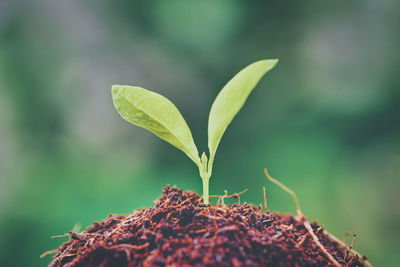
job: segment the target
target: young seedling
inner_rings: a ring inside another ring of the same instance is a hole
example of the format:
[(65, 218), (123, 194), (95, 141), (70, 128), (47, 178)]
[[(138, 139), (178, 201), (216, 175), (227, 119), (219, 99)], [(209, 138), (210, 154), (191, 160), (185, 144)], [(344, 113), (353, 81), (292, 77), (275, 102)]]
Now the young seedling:
[(162, 95), (153, 92), (136, 86), (118, 85), (112, 85), (112, 94), (114, 105), (121, 117), (131, 123), (148, 130), (167, 142), (181, 150), (198, 166), (199, 172), (203, 182), (203, 200), (205, 204), (209, 204), (209, 180), (212, 174), (212, 169), (216, 151), (223, 135), (228, 126), (244, 104), (247, 98), (262, 77), (277, 64), (278, 60), (274, 59), (272, 60), (262, 60), (251, 64), (242, 70), (237, 74), (225, 85), (217, 96), (211, 108), (208, 125), (208, 138), (209, 160), (204, 151), (200, 158), (198, 150), (195, 144), (190, 130), (183, 117), (174, 104)]

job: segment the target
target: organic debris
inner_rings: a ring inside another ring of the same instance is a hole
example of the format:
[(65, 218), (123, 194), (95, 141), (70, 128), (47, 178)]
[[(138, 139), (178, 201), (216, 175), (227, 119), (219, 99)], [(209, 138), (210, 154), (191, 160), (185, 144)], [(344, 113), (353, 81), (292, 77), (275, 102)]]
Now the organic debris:
[(245, 202), (232, 204), (206, 205), (202, 203), (202, 198), (194, 192), (185, 192), (175, 187), (166, 186), (161, 197), (155, 202), (155, 206), (145, 209), (135, 211), (129, 215), (111, 215), (103, 221), (95, 223), (84, 231), (79, 233), (69, 232), (70, 240), (62, 245), (57, 251), (50, 266), (182, 266), (322, 266), (330, 266), (332, 262), (314, 241), (310, 231), (315, 235), (323, 248), (342, 266), (364, 266), (364, 258), (358, 254), (348, 254), (348, 248), (335, 241), (316, 223), (309, 224), (310, 230), (304, 226), (304, 222), (290, 215), (263, 212), (262, 207), (256, 207)]

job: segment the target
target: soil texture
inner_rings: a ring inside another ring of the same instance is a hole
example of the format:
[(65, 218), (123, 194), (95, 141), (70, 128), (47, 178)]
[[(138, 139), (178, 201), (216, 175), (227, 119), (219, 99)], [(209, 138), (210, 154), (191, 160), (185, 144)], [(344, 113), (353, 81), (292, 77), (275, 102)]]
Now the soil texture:
[[(128, 215), (111, 215), (103, 221), (96, 222), (81, 233), (69, 232), (70, 240), (54, 251), (56, 254), (49, 266), (172, 266), (331, 266), (332, 262), (321, 251), (301, 221), (292, 215), (264, 212), (262, 208), (245, 203), (240, 203), (240, 198), (236, 197), (237, 203), (230, 205), (219, 204), (215, 205), (204, 205), (201, 197), (195, 192), (185, 192), (175, 187), (166, 186), (160, 198), (155, 201), (155, 206), (135, 211)], [(313, 222), (310, 226), (327, 252), (342, 266), (365, 266), (365, 257), (358, 254), (350, 253), (348, 248), (333, 240), (317, 223)]]

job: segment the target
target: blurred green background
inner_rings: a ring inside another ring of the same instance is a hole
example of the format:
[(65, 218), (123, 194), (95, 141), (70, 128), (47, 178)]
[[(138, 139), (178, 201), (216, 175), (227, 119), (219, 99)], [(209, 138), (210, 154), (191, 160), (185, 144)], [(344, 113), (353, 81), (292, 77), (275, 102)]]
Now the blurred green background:
[(110, 86), (116, 83), (142, 86), (164, 95), (178, 106), (190, 127), (200, 151), (206, 150), (208, 113), (212, 102), (223, 85), (242, 68), (253, 61), (266, 58), (279, 58), (280, 62), (275, 69), (266, 75), (224, 135), (216, 156), (210, 190), (212, 194), (223, 194), (224, 188), (233, 193), (248, 188), (242, 199), (257, 204), (262, 203), (262, 186), (266, 185), (270, 210), (294, 212), (294, 204), (288, 195), (266, 181), (262, 171), (265, 166), (275, 177), (296, 191), (306, 215), (340, 238), (347, 231), (358, 231), (355, 248), (365, 255), (377, 266), (394, 266), (398, 263), (400, 211), (399, 207), (400, 137), (400, 91), (399, 80), (400, 2), (395, 0), (331, 1), (214, 1), (210, 0), (128, 1), (62, 1), (46, 0), (24, 1), (2, 0), (0, 4), (0, 266), (43, 266), (49, 263), (51, 256), (40, 259), (39, 254), (57, 247), (67, 238), (50, 239), (71, 230), (77, 222), (84, 228), (111, 213), (128, 213), (135, 209), (152, 205), (165, 184), (175, 184), (180, 188), (201, 191), (201, 181), (196, 167), (183, 153), (151, 134), (122, 120), (112, 106)]

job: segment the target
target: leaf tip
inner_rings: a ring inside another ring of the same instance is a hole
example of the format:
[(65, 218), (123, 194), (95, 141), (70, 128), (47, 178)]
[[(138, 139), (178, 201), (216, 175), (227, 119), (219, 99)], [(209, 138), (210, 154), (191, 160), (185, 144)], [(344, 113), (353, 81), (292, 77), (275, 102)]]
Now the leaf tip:
[(112, 96), (113, 98), (119, 93), (121, 86), (119, 85), (112, 85), (111, 90)]
[(279, 61), (279, 58), (275, 58), (277, 59), (271, 59), (271, 61), (274, 67)]
[(205, 153), (204, 151), (201, 156), (201, 161), (203, 165), (204, 168), (206, 168), (208, 159), (207, 158), (206, 154)]
[(260, 63), (262, 63), (265, 67), (266, 71), (270, 70), (275, 67), (275, 66), (279, 61), (279, 59), (277, 58), (275, 59), (269, 59), (261, 60)]

